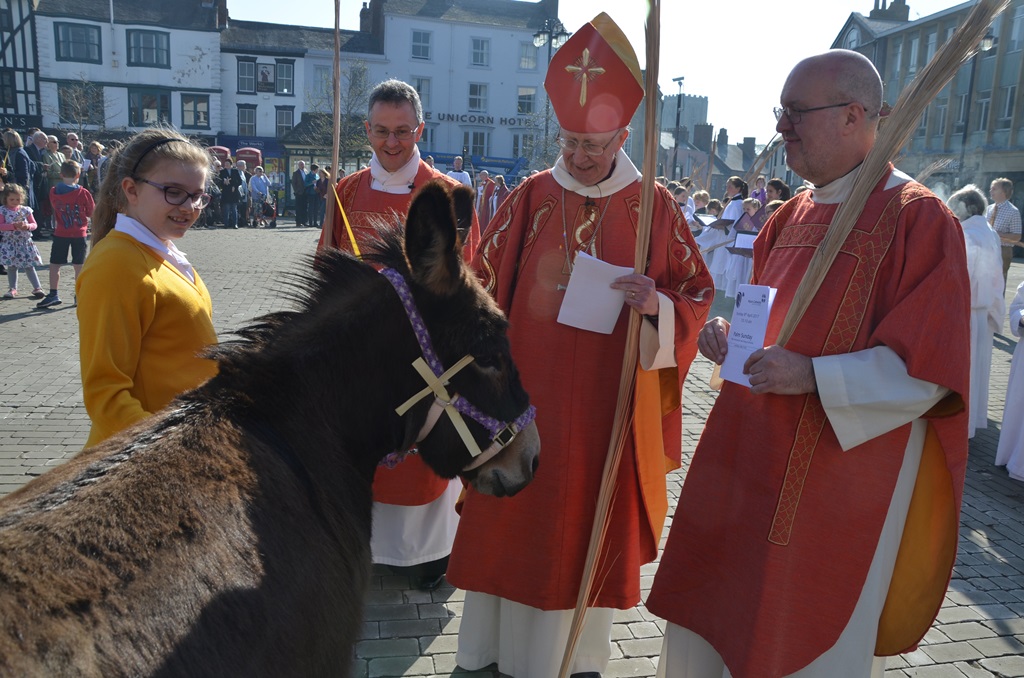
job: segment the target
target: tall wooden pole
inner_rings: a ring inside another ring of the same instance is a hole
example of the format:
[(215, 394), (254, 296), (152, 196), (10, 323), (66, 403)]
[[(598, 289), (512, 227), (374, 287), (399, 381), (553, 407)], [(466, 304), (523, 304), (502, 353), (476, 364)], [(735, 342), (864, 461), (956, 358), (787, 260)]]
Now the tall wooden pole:
[[(620, 380), (618, 398), (588, 550), (568, 639), (559, 673), (560, 678), (567, 678), (570, 674), (577, 646), (582, 634), (587, 611), (599, 591), (599, 568), (605, 560), (604, 543), (611, 516), (619, 467), (626, 441), (631, 436), (634, 407), (634, 394), (638, 357), (641, 314), (630, 312)], [(660, 0), (650, 0), (646, 29), (645, 116), (644, 158), (642, 166), (641, 200), (635, 251), (634, 269), (638, 273), (645, 273), (652, 220), (660, 134), (658, 127), (658, 75), (660, 40)]]
[(322, 226), (323, 230), (322, 242), (330, 242), (328, 235), (333, 232), (335, 212), (333, 200), (336, 194), (336, 185), (341, 169), (339, 164), (340, 146), (341, 102), (341, 93), (340, 82), (341, 76), (340, 53), (340, 0), (334, 0), (335, 17), (333, 67), (333, 98), (332, 151), (330, 163), (332, 170), (328, 179), (330, 183), (329, 204), (325, 212), (325, 218)]

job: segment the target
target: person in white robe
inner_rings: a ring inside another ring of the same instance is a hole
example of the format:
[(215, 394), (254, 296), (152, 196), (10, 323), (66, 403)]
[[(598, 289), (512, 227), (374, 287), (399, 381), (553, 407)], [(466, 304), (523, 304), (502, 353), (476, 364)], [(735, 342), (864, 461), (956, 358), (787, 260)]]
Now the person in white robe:
[(1024, 361), (1024, 312), (1024, 281), (1018, 287), (1009, 312), (1009, 324), (1011, 332), (1018, 340), (1012, 359), (1004, 407), (1001, 432), (995, 462), (996, 466), (1005, 466), (1011, 478), (1024, 482)]
[(1005, 307), (1003, 288), (1001, 246), (998, 234), (993, 230), (984, 216), (987, 202), (982, 192), (975, 185), (968, 185), (951, 195), (946, 204), (961, 223), (964, 233), (971, 290), (971, 375), (968, 434), (972, 439), (977, 431), (988, 427), (988, 394), (994, 333), (1001, 328)]

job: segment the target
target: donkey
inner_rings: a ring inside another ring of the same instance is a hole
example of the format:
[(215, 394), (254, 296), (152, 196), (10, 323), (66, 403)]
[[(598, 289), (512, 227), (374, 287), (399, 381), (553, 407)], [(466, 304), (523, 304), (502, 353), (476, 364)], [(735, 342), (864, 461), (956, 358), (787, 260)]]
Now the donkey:
[[(268, 676), (348, 676), (361, 626), (362, 602), (370, 571), (371, 485), (375, 469), (386, 455), (413, 447), (441, 477), (461, 476), (485, 494), (512, 495), (531, 481), (540, 451), (530, 405), (510, 356), (505, 318), (462, 262), (456, 223), (469, 218), (473, 198), (470, 188), (450, 194), (440, 183), (425, 186), (410, 208), (404, 240), (400, 228), (382, 235), (374, 266), (334, 250), (318, 256), (299, 310), (266, 315), (240, 333), (240, 340), (211, 349), (219, 365), (218, 376), (173, 401), (164, 411), (39, 477), (0, 502), (0, 676)], [(441, 367), (423, 375), (422, 336)], [(395, 282), (420, 314), (410, 322)]]

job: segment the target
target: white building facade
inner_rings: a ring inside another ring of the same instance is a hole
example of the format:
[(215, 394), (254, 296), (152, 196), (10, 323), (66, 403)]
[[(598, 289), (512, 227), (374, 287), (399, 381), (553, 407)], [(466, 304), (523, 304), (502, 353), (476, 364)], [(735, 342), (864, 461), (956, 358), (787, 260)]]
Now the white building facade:
[(147, 0), (130, 3), (95, 0), (53, 0), (41, 3), (35, 14), (36, 39), (39, 58), (40, 105), (43, 127), (81, 130), (138, 129), (157, 123), (170, 124), (192, 135), (211, 136), (217, 131), (214, 121), (220, 118), (221, 87), (219, 15), (216, 3), (203, 0), (169, 3)]

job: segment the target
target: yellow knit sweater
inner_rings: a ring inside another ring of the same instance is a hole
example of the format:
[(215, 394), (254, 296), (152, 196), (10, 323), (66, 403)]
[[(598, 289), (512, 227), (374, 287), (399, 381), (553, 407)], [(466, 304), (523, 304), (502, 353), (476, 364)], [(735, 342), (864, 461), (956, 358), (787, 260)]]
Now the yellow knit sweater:
[(196, 355), (204, 348), (218, 341), (212, 322), (212, 303), (208, 292), (197, 272), (194, 284), (157, 253), (128, 235), (113, 231), (98, 243), (87, 258), (76, 284), (80, 338), (80, 356), (84, 402), (93, 425), (86, 447), (94, 445), (166, 406), (175, 396), (199, 385), (216, 374), (216, 363)]

